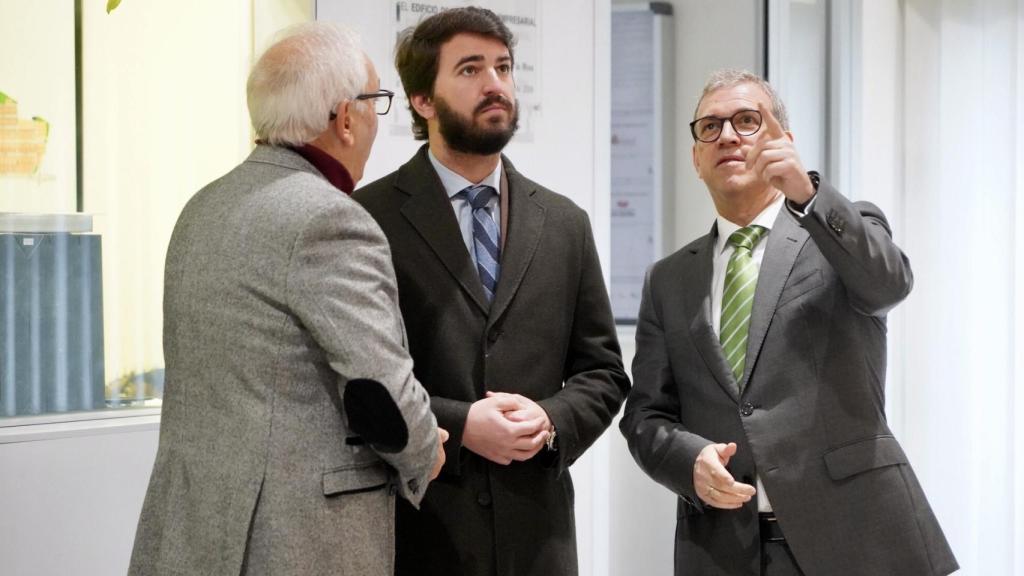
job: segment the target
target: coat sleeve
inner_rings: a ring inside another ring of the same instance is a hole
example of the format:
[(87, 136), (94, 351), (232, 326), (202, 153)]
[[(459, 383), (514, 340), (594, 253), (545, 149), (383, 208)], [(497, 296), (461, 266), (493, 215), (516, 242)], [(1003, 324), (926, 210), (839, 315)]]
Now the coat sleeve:
[(699, 503), (693, 484), (693, 467), (700, 450), (714, 442), (687, 430), (680, 420), (680, 399), (669, 362), (660, 310), (653, 285), (656, 268), (648, 269), (644, 284), (636, 334), (636, 352), (633, 363), (634, 386), (627, 400), (620, 428), (634, 459), (642, 470), (653, 479), (675, 493), (688, 498), (694, 505)]
[(847, 292), (852, 307), (860, 313), (870, 316), (883, 316), (910, 293), (913, 285), (913, 277), (909, 260), (894, 243), (888, 222), (880, 209), (869, 202), (851, 202), (825, 181), (821, 179), (815, 199), (808, 212), (800, 221), (830, 265), (835, 269)]
[(446, 473), (454, 475), (461, 475), (462, 447), (462, 439), (468, 415), (473, 402), (454, 399), (433, 395), (430, 399), (432, 408), (439, 425), (449, 432), (450, 438), (444, 445), (446, 456), (444, 467)]
[(436, 455), (438, 435), (427, 392), (413, 376), (413, 363), (405, 347), (395, 278), (388, 245), (383, 233), (366, 211), (345, 197), (318, 211), (304, 225), (293, 246), (289, 266), (289, 305), (323, 350), (331, 367), (338, 375), (339, 395), (343, 400), (348, 426), (397, 471), (399, 493), (416, 506), (422, 499)]
[(557, 449), (553, 461), (560, 471), (572, 464), (607, 429), (629, 391), (630, 382), (624, 370), (613, 317), (589, 221), (585, 213), (580, 211), (582, 222), (579, 230), (582, 235), (582, 266), (564, 372), (564, 386), (557, 394), (537, 402), (547, 413), (557, 431)]

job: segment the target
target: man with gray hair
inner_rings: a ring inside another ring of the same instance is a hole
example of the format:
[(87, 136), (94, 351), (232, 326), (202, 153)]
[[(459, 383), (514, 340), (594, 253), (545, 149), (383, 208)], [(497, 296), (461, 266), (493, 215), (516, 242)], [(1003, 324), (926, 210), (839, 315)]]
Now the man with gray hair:
[(167, 254), (164, 299), (166, 380), (159, 448), (137, 531), (129, 573), (135, 575), (192, 574), (391, 575), (394, 567), (394, 513), (396, 492), (416, 506), (445, 461), (441, 445), (448, 435), (437, 428), (427, 394), (413, 375), (398, 304), (396, 282), (385, 237), (372, 218), (348, 196), (361, 175), (377, 130), (377, 115), (388, 112), (392, 93), (379, 89), (379, 79), (353, 33), (334, 24), (314, 23), (288, 30), (255, 64), (248, 81), (248, 102), (259, 145), (243, 163), (198, 192), (185, 206), (173, 233)]
[(646, 277), (636, 334), (635, 381), (620, 426), (635, 459), (645, 472), (679, 496), (675, 550), (675, 574), (850, 575), (942, 575), (957, 570), (957, 563), (902, 449), (885, 422), (886, 313), (909, 294), (913, 281), (908, 259), (893, 242), (889, 224), (876, 205), (849, 201), (815, 172), (806, 172), (794, 147), (783, 104), (769, 84), (751, 73), (727, 70), (715, 73), (706, 85), (691, 125), (694, 167), (710, 193), (718, 214), (710, 233), (653, 265)]

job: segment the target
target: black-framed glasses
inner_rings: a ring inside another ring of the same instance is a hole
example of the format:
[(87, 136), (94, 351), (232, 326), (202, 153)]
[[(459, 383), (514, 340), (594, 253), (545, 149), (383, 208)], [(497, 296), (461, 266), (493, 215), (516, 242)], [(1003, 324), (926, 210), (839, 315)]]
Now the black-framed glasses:
[(725, 122), (729, 122), (736, 133), (743, 136), (750, 136), (758, 132), (762, 124), (762, 117), (759, 111), (746, 109), (738, 111), (728, 118), (724, 118), (713, 116), (705, 116), (694, 121), (689, 124), (693, 138), (701, 142), (712, 143), (720, 138)]
[[(382, 89), (376, 92), (356, 95), (353, 100), (371, 100), (373, 105), (374, 110), (377, 115), (386, 115), (390, 110), (393, 98), (395, 94), (393, 91)], [(333, 109), (328, 116), (330, 120), (336, 119), (337, 115)]]
[(372, 100), (375, 112), (379, 115), (385, 115), (389, 112), (395, 92), (388, 90), (382, 89), (372, 93), (356, 95), (355, 100)]

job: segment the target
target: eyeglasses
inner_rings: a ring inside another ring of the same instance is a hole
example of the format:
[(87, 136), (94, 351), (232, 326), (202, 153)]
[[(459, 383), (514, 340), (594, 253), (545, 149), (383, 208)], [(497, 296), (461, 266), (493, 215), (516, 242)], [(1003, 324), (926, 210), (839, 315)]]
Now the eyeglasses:
[[(376, 92), (364, 94), (360, 94), (354, 97), (354, 100), (371, 100), (373, 105), (374, 110), (377, 115), (385, 115), (389, 112), (395, 92), (389, 90), (381, 89)], [(333, 109), (328, 116), (330, 120), (336, 119), (337, 115)]]
[(356, 95), (355, 100), (372, 100), (376, 114), (381, 115), (385, 115), (389, 112), (394, 95), (393, 91), (382, 89), (372, 93)]
[(758, 132), (762, 124), (762, 116), (758, 110), (740, 110), (727, 119), (714, 116), (706, 116), (694, 121), (689, 124), (693, 138), (698, 141), (708, 143), (716, 142), (721, 136), (725, 122), (729, 122), (735, 132), (743, 136), (750, 136)]

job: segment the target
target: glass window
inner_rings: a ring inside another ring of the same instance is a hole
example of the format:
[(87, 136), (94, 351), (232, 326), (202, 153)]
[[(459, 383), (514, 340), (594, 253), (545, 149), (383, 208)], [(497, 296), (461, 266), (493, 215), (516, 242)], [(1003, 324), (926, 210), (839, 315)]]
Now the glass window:
[[(164, 3), (126, 1), (108, 15), (102, 2), (70, 4), (60, 0), (0, 4), (0, 226), (0, 425), (9, 417), (159, 404), (163, 386), (162, 315), (163, 262), (173, 226), (185, 202), (202, 186), (232, 168), (249, 152), (252, 140), (245, 102), (245, 80), (253, 48), (253, 9), (245, 3), (211, 3), (198, 0)], [(190, 11), (203, 17), (181, 17)]]

